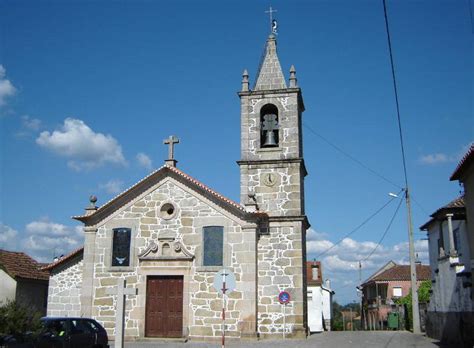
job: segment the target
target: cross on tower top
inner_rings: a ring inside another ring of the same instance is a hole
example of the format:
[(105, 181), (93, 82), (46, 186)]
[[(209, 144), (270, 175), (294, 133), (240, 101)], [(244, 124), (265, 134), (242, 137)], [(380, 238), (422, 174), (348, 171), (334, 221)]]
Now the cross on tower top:
[(175, 167), (177, 162), (174, 158), (174, 144), (178, 144), (179, 143), (179, 139), (176, 136), (172, 135), (170, 136), (162, 142), (167, 145), (168, 145), (168, 158), (169, 159), (165, 160), (166, 165), (172, 166)]
[(277, 28), (277, 24), (276, 20), (273, 19), (273, 13), (274, 13), (278, 11), (274, 9), (270, 6), (269, 10), (267, 11), (265, 11), (265, 13), (269, 13), (270, 21), (270, 31), (272, 34), (276, 34)]

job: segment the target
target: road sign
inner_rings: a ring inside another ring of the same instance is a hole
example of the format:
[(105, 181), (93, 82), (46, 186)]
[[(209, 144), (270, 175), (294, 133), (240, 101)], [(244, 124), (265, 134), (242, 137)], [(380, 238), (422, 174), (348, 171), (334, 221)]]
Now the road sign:
[(279, 292), (278, 299), (281, 304), (286, 304), (290, 302), (290, 294), (287, 292), (285, 291)]
[(222, 269), (215, 274), (214, 278), (213, 287), (220, 293), (218, 294), (223, 294), (223, 289), (224, 283), (225, 281), (225, 293), (228, 294), (234, 291), (236, 287), (236, 283), (235, 276), (232, 271), (231, 271), (227, 269)]

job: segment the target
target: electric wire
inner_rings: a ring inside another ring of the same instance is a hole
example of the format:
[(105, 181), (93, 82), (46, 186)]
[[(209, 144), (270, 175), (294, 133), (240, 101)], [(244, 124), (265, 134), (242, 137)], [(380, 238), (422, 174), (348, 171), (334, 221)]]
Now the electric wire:
[(401, 122), (399, 102), (397, 85), (396, 80), (395, 69), (392, 51), (391, 39), (390, 35), (386, 4), (386, 0), (383, 0), (384, 13), (389, 52), (389, 58), (390, 56), (392, 78), (395, 98), (396, 109), (398, 122), (398, 126), (402, 158), (405, 182), (405, 189), (409, 188), (408, 187), (408, 180), (406, 164), (405, 153), (403, 138), (402, 126)]
[(333, 143), (323, 136), (315, 131), (310, 126), (303, 122), (303, 126), (309, 130), (312, 133), (339, 152), (360, 166), (386, 182), (394, 186), (399, 189), (402, 189), (402, 187), (391, 180), (387, 178), (381, 174), (377, 172), (353, 156), (345, 151), (341, 148)]
[[(391, 197), (392, 198), (383, 205), (383, 206), (378, 209), (360, 224), (355, 228), (345, 235), (337, 242), (330, 247), (325, 250), (317, 255), (316, 258), (317, 259), (331, 250), (340, 243), (346, 238), (351, 235), (357, 231), (370, 221), (373, 218), (377, 215), (386, 207), (397, 197)], [(403, 191), (403, 189), (398, 192), (397, 196)]]
[(403, 201), (403, 200), (400, 199), (397, 207), (389, 223), (381, 237), (377, 244), (368, 256), (364, 258), (361, 262), (365, 262), (367, 260), (374, 254), (377, 249), (381, 244), (391, 227), (396, 216), (398, 212)]

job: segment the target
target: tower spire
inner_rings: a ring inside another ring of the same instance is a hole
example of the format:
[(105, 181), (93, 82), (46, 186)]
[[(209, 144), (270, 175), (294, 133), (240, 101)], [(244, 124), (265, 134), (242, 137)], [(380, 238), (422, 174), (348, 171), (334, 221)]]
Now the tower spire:
[(257, 78), (254, 90), (256, 91), (261, 90), (266, 90), (283, 89), (287, 88), (285, 80), (278, 57), (277, 52), (276, 43), (276, 39), (275, 35), (271, 34), (268, 38), (265, 46), (264, 57), (261, 65), (257, 75)]

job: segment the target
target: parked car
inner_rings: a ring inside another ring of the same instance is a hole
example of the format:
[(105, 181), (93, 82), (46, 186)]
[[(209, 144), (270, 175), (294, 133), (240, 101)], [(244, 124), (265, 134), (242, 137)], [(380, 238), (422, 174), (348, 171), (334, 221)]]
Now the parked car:
[(92, 319), (86, 318), (52, 317), (44, 317), (40, 319), (44, 328), (35, 341), (34, 346), (38, 348), (108, 348), (108, 337), (104, 328), (96, 321)]

